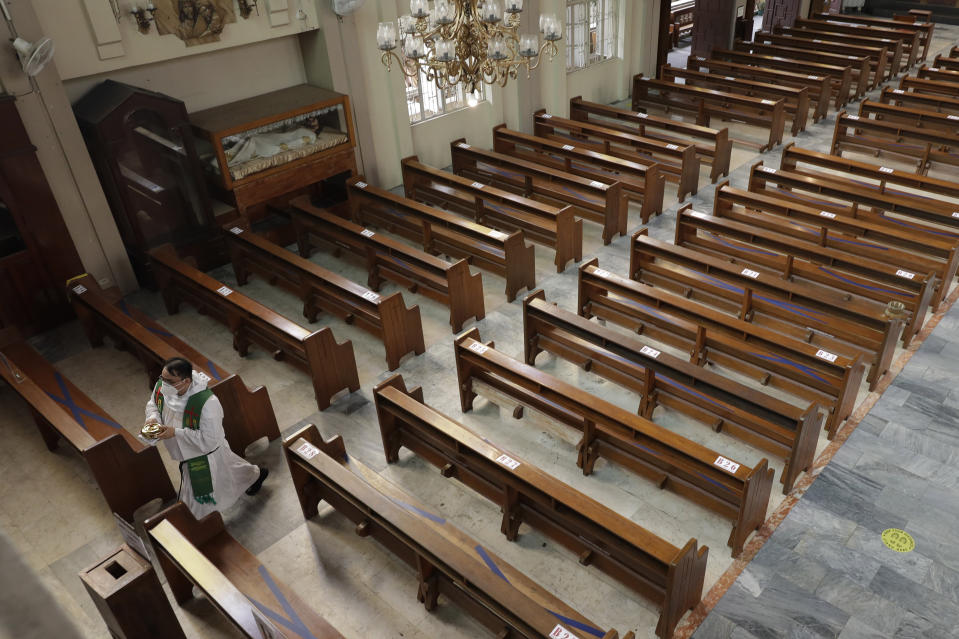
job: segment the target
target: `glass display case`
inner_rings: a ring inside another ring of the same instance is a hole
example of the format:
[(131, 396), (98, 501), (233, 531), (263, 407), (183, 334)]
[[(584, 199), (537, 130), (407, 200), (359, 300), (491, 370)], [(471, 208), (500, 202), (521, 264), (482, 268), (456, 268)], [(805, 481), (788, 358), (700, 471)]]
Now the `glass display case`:
[(299, 85), (236, 102), (215, 107), (190, 114), (202, 168), (214, 193), (233, 202), (241, 214), (248, 214), (253, 207), (313, 185), (327, 178), (344, 173), (351, 175), (356, 172), (354, 134), (348, 96), (310, 85)]

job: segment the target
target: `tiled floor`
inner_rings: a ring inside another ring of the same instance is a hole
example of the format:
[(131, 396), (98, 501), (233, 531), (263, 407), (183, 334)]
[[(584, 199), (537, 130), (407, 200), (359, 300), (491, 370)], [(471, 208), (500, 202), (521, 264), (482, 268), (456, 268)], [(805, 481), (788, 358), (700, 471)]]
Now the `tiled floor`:
[[(782, 522), (746, 568), (731, 560), (726, 544), (730, 523), (611, 464), (600, 463), (594, 476), (585, 477), (575, 468), (574, 435), (533, 414), (513, 421), (509, 407), (480, 399), (471, 413), (461, 414), (455, 389), (447, 308), (405, 291), (406, 304), (420, 304), (428, 349), (424, 355), (405, 359), (399, 370), (411, 385), (423, 385), (425, 401), (678, 546), (693, 536), (710, 548), (706, 603), (680, 630), (687, 637), (708, 606), (715, 605), (694, 637), (770, 637), (947, 636), (959, 623), (959, 563), (949, 551), (957, 518), (956, 423), (959, 398), (951, 388), (959, 342), (959, 310), (948, 314), (913, 356), (900, 375), (871, 410), (798, 501), (774, 493), (769, 512)], [(283, 431), (314, 421), (325, 435), (342, 434), (352, 455), (417, 497), (599, 625), (652, 638), (657, 616), (655, 606), (592, 569), (526, 526), (513, 544), (499, 534), (499, 509), (405, 451), (397, 465), (385, 465), (369, 389), (386, 375), (382, 345), (354, 327), (324, 316), (317, 325), (331, 326), (339, 339), (353, 339), (363, 389), (317, 414), (308, 378), (256, 349), (245, 360), (235, 356), (227, 330), (186, 306), (177, 316), (167, 316), (156, 295), (141, 291), (131, 300), (214, 360), (242, 376), (249, 385), (266, 384)], [(374, 542), (357, 537), (344, 519), (328, 509), (309, 522), (303, 520), (277, 442), (254, 446), (247, 457), (274, 470), (259, 497), (243, 499), (225, 515), (229, 531), (347, 637), (473, 637), (487, 634), (447, 601), (432, 615), (416, 603), (413, 573)], [(120, 538), (81, 460), (69, 451), (47, 452), (31, 423), (29, 413), (8, 389), (0, 389), (0, 473), (0, 537), (21, 559), (26, 574), (4, 564), (0, 611), (27, 619), (39, 596), (21, 585), (38, 579), (85, 638), (109, 636), (76, 574), (113, 550)], [(59, 369), (124, 425), (139, 426), (149, 381), (131, 355), (108, 347), (90, 350), (76, 324), (33, 341)], [(521, 302), (504, 303), (502, 279), (483, 272), (488, 317), (477, 325), (483, 337), (511, 356), (521, 355)], [(766, 454), (665, 410), (655, 413), (655, 421), (751, 465)], [(569, 364), (541, 354), (536, 366), (632, 410), (639, 398)], [(537, 276), (549, 299), (568, 309), (575, 306), (576, 269), (555, 275), (550, 250), (537, 246)], [(206, 601), (199, 600), (176, 611), (190, 637), (232, 637), (232, 630)], [(602, 247), (596, 225), (586, 223), (584, 253), (612, 272), (625, 273), (627, 237)], [(300, 302), (255, 277), (242, 291), (303, 324)], [(904, 528), (916, 538), (917, 550), (900, 556), (882, 546), (879, 535), (885, 528)], [(822, 150), (831, 140), (834, 115), (795, 138), (801, 146)], [(0, 627), (0, 637), (52, 637), (41, 623), (53, 617), (41, 614), (37, 623)], [(672, 188), (668, 212), (650, 223), (652, 236), (671, 240), (677, 202)], [(362, 267), (319, 252), (313, 259), (363, 283)], [(742, 187), (756, 153), (738, 148), (731, 182)], [(934, 52), (957, 41), (959, 27), (939, 27)], [(710, 210), (714, 188), (707, 184), (690, 200), (697, 209)], [(236, 285), (230, 267), (212, 273), (228, 285)], [(778, 167), (778, 149), (758, 158)], [(637, 209), (630, 214), (630, 231), (639, 226)], [(877, 398), (861, 391), (867, 408)], [(833, 453), (822, 436), (818, 450)], [(12, 582), (21, 596), (6, 595)], [(738, 570), (739, 578), (720, 596)]]

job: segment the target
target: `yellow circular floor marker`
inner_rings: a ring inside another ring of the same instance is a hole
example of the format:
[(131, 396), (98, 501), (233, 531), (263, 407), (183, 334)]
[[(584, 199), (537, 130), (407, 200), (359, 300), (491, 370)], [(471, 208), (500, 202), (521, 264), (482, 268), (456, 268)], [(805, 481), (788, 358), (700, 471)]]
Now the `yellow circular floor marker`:
[(889, 548), (899, 553), (911, 552), (915, 547), (915, 541), (912, 536), (900, 529), (891, 528), (883, 531), (881, 537), (884, 544)]

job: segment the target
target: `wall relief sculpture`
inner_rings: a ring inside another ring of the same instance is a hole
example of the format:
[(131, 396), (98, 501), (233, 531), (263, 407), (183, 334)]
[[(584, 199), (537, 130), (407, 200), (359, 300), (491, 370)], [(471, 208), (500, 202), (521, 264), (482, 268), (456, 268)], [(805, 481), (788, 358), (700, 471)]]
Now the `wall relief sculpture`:
[(236, 22), (233, 0), (154, 0), (156, 8), (155, 19), (159, 35), (174, 34), (189, 46), (219, 41), (225, 24)]

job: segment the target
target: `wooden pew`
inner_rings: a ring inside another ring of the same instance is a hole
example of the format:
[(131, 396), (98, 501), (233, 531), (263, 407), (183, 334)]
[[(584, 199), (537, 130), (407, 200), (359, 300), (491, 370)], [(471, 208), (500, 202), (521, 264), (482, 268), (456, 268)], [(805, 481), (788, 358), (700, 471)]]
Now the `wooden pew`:
[(947, 114), (916, 107), (895, 105), (869, 100), (865, 100), (860, 103), (859, 116), (894, 123), (901, 123), (916, 128), (922, 128), (935, 129), (943, 132), (943, 142), (954, 140), (959, 141), (959, 115)]
[[(642, 229), (632, 236), (629, 278), (699, 299), (733, 312), (738, 311), (740, 318), (752, 320), (812, 343), (825, 335), (833, 345), (836, 338), (869, 353), (870, 370), (867, 379), (872, 390), (889, 367), (903, 324), (903, 319), (885, 317), (882, 304), (860, 300), (847, 300), (844, 294), (785, 280), (742, 264), (733, 264), (725, 260), (649, 238)], [(823, 357), (830, 360), (837, 353), (825, 350)], [(847, 348), (841, 352), (848, 354), (853, 351)]]
[[(928, 241), (924, 254), (952, 262), (951, 249), (959, 239), (959, 232), (953, 230), (959, 223), (959, 216), (953, 217), (957, 204), (889, 188), (883, 183), (875, 185), (838, 175), (807, 170), (800, 172), (756, 165), (752, 168), (749, 190), (760, 192), (831, 213), (868, 221), (902, 232), (921, 232), (931, 235), (945, 243), (946, 247), (938, 246), (936, 242)], [(947, 269), (942, 276), (944, 285), (933, 300), (936, 305), (941, 303), (950, 280), (947, 275), (951, 271)]]
[(493, 151), (590, 179), (607, 177), (621, 182), (623, 192), (628, 199), (641, 203), (641, 217), (645, 224), (651, 216), (663, 213), (665, 178), (657, 163), (646, 164), (630, 161), (581, 147), (508, 129), (504, 123), (493, 128)]
[(884, 153), (915, 162), (917, 173), (924, 176), (935, 163), (959, 167), (959, 149), (952, 151), (949, 145), (952, 136), (945, 136), (939, 131), (880, 121), (848, 114), (844, 110), (837, 115), (830, 152), (841, 157), (843, 151), (848, 150), (871, 153), (877, 156)]
[(704, 366), (708, 363), (718, 364), (756, 378), (762, 385), (769, 385), (812, 401), (819, 401), (827, 410), (825, 429), (834, 434), (852, 412), (864, 373), (863, 357), (859, 353), (848, 357), (838, 354), (835, 360), (818, 358), (819, 347), (729, 315), (666, 290), (630, 280), (599, 268), (596, 257), (579, 268), (578, 313), (585, 318), (599, 317), (689, 352), (691, 362)]
[(587, 122), (605, 127), (680, 146), (692, 145), (700, 159), (711, 166), (710, 178), (713, 183), (722, 175), (728, 175), (731, 149), (727, 128), (715, 129), (687, 123), (669, 118), (661, 118), (584, 100), (579, 96), (570, 99), (570, 120)]
[(352, 222), (357, 224), (378, 226), (390, 232), (422, 245), (424, 251), (433, 254), (441, 253), (456, 258), (463, 258), (473, 265), (501, 276), (506, 280), (506, 297), (512, 302), (522, 288), (535, 288), (535, 267), (534, 246), (527, 246), (522, 232), (504, 233), (464, 218), (453, 213), (432, 207), (368, 184), (362, 176), (355, 176), (346, 181)]
[(785, 110), (791, 117), (792, 123), (791, 132), (794, 136), (805, 130), (809, 111), (809, 89), (805, 86), (798, 88), (753, 81), (735, 77), (663, 65), (660, 76), (663, 81), (674, 82), (678, 79), (683, 79), (685, 84), (724, 91), (734, 92), (755, 97), (768, 96), (785, 99)]
[(332, 397), (345, 388), (351, 392), (359, 389), (358, 375), (351, 341), (337, 343), (332, 331), (327, 327), (311, 332), (246, 296), (223, 285), (218, 281), (181, 260), (172, 245), (164, 244), (150, 251), (151, 260), (168, 314), (177, 314), (181, 302), (185, 301), (202, 313), (209, 315), (227, 326), (233, 336), (233, 346), (240, 356), (246, 356), (250, 343), (260, 345), (278, 361), (285, 359), (311, 376), (318, 407), (321, 411), (329, 407)]
[(825, 75), (812, 75), (776, 69), (770, 69), (712, 58), (704, 58), (690, 55), (687, 59), (687, 69), (721, 75), (751, 82), (755, 82), (807, 90), (813, 113), (813, 121), (817, 122), (828, 115), (829, 103), (832, 92), (830, 77)]
[(157, 498), (164, 502), (176, 499), (177, 495), (157, 449), (139, 441), (76, 387), (30, 346), (22, 341), (13, 326), (0, 330), (0, 379), (29, 406), (38, 430), (48, 449), (53, 452), (62, 440), (79, 453), (86, 462), (110, 510), (132, 524), (136, 509)]
[(900, 80), (899, 88), (902, 90), (907, 90), (922, 94), (941, 95), (954, 98), (959, 97), (959, 85), (953, 82), (945, 82), (940, 80), (930, 79), (926, 79), (919, 77), (907, 76)]
[(712, 58), (763, 68), (769, 68), (809, 75), (816, 77), (824, 76), (830, 78), (831, 94), (834, 98), (835, 109), (840, 109), (852, 99), (852, 66), (846, 65), (841, 67), (834, 65), (814, 63), (778, 56), (714, 48), (711, 53)]
[[(585, 633), (604, 639), (618, 639), (616, 630), (604, 631), (447, 521), (347, 453), (342, 437), (324, 441), (315, 425), (310, 424), (284, 439), (284, 452), (304, 517), (310, 518), (317, 516), (319, 501), (325, 501), (354, 523), (357, 536), (373, 538), (417, 572), (417, 598), (429, 612), (436, 609), (440, 594), (448, 598), (499, 637), (535, 638), (580, 636)], [(623, 639), (634, 639), (630, 631)]]
[(902, 340), (905, 348), (922, 327), (939, 280), (933, 272), (910, 272), (869, 255), (866, 251), (856, 251), (852, 245), (830, 246), (822, 235), (806, 239), (800, 234), (785, 234), (778, 228), (761, 227), (755, 220), (741, 222), (684, 209), (677, 213), (675, 244), (736, 261), (746, 260), (778, 273), (785, 279), (845, 292), (854, 299), (869, 299), (884, 303), (894, 300), (902, 303), (910, 315), (903, 329)]
[[(717, 191), (714, 203), (714, 214), (756, 224), (773, 224), (772, 216), (784, 220), (777, 228), (782, 232), (814, 239), (829, 247), (852, 248), (866, 256), (884, 261), (907, 273), (935, 273), (939, 284), (931, 301), (932, 307), (939, 307), (945, 300), (949, 284), (954, 280), (959, 264), (959, 242), (957, 238), (947, 239), (921, 228), (911, 228), (892, 223), (878, 216), (862, 216), (853, 211), (840, 210), (835, 212), (802, 204), (771, 189), (766, 189), (762, 192), (751, 192), (724, 186)], [(763, 187), (774, 181), (767, 178), (763, 180)], [(788, 172), (778, 171), (775, 175)]]
[(406, 307), (401, 293), (397, 292), (384, 296), (370, 290), (283, 248), (250, 230), (248, 223), (236, 222), (224, 226), (231, 261), (239, 286), (245, 285), (254, 273), (296, 295), (304, 302), (303, 316), (313, 323), (321, 311), (329, 312), (349, 323), (354, 323), (381, 339), (384, 345), (389, 371), (398, 368), (402, 357), (411, 352), (417, 355), (426, 352), (419, 306)]
[(511, 542), (517, 539), (520, 525), (524, 522), (539, 530), (576, 554), (584, 566), (592, 565), (659, 605), (661, 613), (656, 632), (663, 637), (670, 637), (684, 612), (694, 608), (701, 598), (708, 550), (692, 538), (680, 549), (544, 472), (514, 453), (499, 447), (424, 403), (422, 388), (407, 389), (402, 376), (394, 375), (374, 388), (374, 397), (385, 454), (389, 463), (398, 462), (400, 447), (405, 447), (440, 468), (445, 477), (454, 477), (500, 506), (503, 516), (501, 530)]
[(485, 305), (481, 273), (472, 274), (468, 263), (463, 258), (451, 263), (394, 239), (372, 231), (311, 204), (308, 196), (300, 196), (289, 203), (297, 240), (298, 254), (309, 258), (315, 239), (333, 245), (336, 251), (346, 250), (350, 254), (364, 256), (369, 274), (367, 284), (374, 292), (379, 290), (384, 280), (391, 281), (445, 305), (450, 308), (450, 324), (454, 332), (459, 332), (470, 317), (478, 321), (485, 317)]
[(802, 29), (810, 29), (825, 32), (856, 36), (876, 37), (894, 40), (901, 40), (903, 44), (903, 54), (898, 71), (908, 69), (916, 64), (920, 50), (918, 32), (905, 29), (903, 24), (898, 23), (892, 28), (870, 27), (839, 22), (833, 19), (817, 20), (799, 18), (795, 20), (793, 26)]
[(760, 32), (754, 35), (754, 40), (774, 45), (816, 51), (824, 51), (834, 54), (852, 56), (864, 56), (868, 58), (871, 75), (870, 90), (876, 88), (884, 79), (891, 79), (890, 68), (888, 64), (889, 50), (887, 46), (873, 46), (855, 45), (817, 39), (809, 39), (788, 35), (765, 32)]
[[(932, 200), (931, 194), (941, 195), (953, 200), (959, 200), (959, 185), (955, 182), (862, 162), (839, 157), (831, 154), (805, 149), (791, 143), (784, 148), (781, 163), (781, 168), (806, 172), (799, 164), (804, 164), (873, 179), (879, 183), (879, 191), (883, 193), (899, 193), (888, 188), (888, 185), (897, 185), (923, 190), (929, 195), (917, 198), (923, 201)], [(959, 215), (946, 215), (935, 218), (938, 223), (959, 227)]]
[(952, 58), (959, 58), (959, 45), (951, 47), (951, 48), (949, 52), (949, 57)]
[(633, 78), (632, 109), (637, 110), (651, 106), (697, 115), (697, 124), (708, 127), (713, 116), (743, 122), (750, 125), (769, 130), (767, 141), (759, 147), (764, 152), (781, 143), (785, 124), (785, 103), (784, 99), (770, 100), (646, 78), (639, 74)]
[(873, 16), (838, 14), (819, 14), (810, 17), (823, 20), (832, 20), (862, 25), (872, 28), (900, 29), (906, 31), (915, 31), (918, 35), (918, 44), (921, 48), (921, 53), (917, 56), (920, 61), (926, 61), (934, 30), (934, 23), (930, 21), (919, 22), (904, 20), (902, 16), (890, 18), (884, 18)]
[(821, 51), (810, 51), (805, 48), (755, 42), (749, 42), (735, 41), (734, 50), (794, 60), (800, 60), (832, 65), (839, 69), (850, 67), (852, 71), (851, 80), (856, 96), (861, 97), (873, 87), (870, 78), (869, 56), (836, 54)]
[(932, 66), (938, 68), (950, 71), (959, 71), (959, 58), (955, 57), (949, 57), (938, 54), (934, 60)]
[(590, 148), (604, 154), (649, 164), (654, 163), (659, 167), (666, 179), (677, 183), (677, 195), (680, 201), (684, 201), (686, 194), (697, 194), (700, 169), (700, 160), (693, 145), (687, 144), (682, 146), (587, 122), (581, 122), (557, 116), (540, 109), (534, 113), (534, 134), (541, 137), (565, 141), (575, 141), (578, 146)]
[(478, 382), (583, 433), (578, 448), (577, 466), (586, 474), (591, 474), (596, 461), (602, 457), (621, 465), (669, 490), (734, 521), (728, 544), (735, 555), (739, 554), (748, 536), (763, 524), (774, 473), (764, 458), (753, 468), (726, 458), (712, 450), (676, 434), (648, 420), (600, 399), (572, 385), (507, 356), (479, 340), (479, 331), (474, 328), (455, 338), (454, 349), (462, 411), (469, 412), (477, 395), (474, 385)]
[(564, 271), (568, 262), (582, 260), (582, 220), (575, 219), (571, 205), (558, 207), (471, 180), (421, 163), (415, 155), (401, 160), (401, 166), (406, 197), (451, 210), (465, 216), (472, 216), (477, 223), (508, 231), (521, 231), (529, 240), (554, 248), (557, 272)]
[(955, 84), (959, 83), (959, 71), (955, 71), (937, 67), (928, 67), (924, 65), (917, 70), (917, 77), (921, 79), (931, 80), (949, 84)]
[(215, 511), (198, 521), (183, 503), (178, 503), (146, 520), (145, 524), (159, 564), (175, 600), (182, 605), (192, 598), (194, 584), (214, 606), (245, 638), (258, 639), (265, 637), (254, 614), (264, 617), (285, 637), (307, 639), (341, 639), (342, 635), (299, 598), (290, 588), (280, 581), (250, 552), (227, 531), (220, 513)]
[(539, 289), (524, 300), (524, 360), (532, 366), (538, 353), (545, 351), (567, 360), (642, 395), (638, 414), (650, 420), (656, 407), (662, 405), (684, 414), (718, 432), (726, 432), (740, 440), (784, 459), (785, 467), (780, 479), (788, 493), (795, 478), (813, 463), (820, 422), (820, 403), (813, 401), (802, 408), (783, 401), (705, 369), (696, 364), (660, 351), (645, 342), (603, 326), (546, 302), (544, 293)]
[(882, 103), (910, 107), (927, 111), (931, 111), (959, 116), (959, 97), (951, 97), (942, 95), (928, 94), (887, 87), (883, 87), (879, 100)]
[(71, 281), (68, 292), (74, 310), (92, 347), (102, 346), (104, 336), (109, 335), (114, 342), (140, 360), (146, 370), (150, 391), (160, 376), (164, 362), (174, 357), (185, 357), (195, 368), (210, 377), (209, 387), (220, 401), (224, 411), (223, 428), (231, 449), (240, 456), (244, 456), (247, 447), (262, 437), (272, 441), (280, 436), (276, 417), (266, 387), (248, 388), (238, 375), (230, 373), (191, 347), (137, 309), (126, 304), (115, 287), (103, 292), (93, 276), (85, 275)]
[(468, 144), (462, 138), (451, 142), (451, 152), (453, 171), (458, 175), (544, 201), (572, 205), (578, 217), (600, 224), (603, 228), (602, 233), (604, 244), (609, 244), (616, 234), (625, 235), (627, 226), (628, 200), (619, 181), (612, 178), (593, 180), (499, 153), (479, 149)]
[(858, 34), (844, 34), (818, 30), (810, 28), (800, 28), (781, 26), (775, 26), (772, 34), (787, 36), (794, 38), (810, 40), (817, 44), (824, 44), (835, 43), (850, 46), (878, 47), (887, 49), (886, 66), (886, 79), (892, 80), (902, 69), (904, 42), (900, 39), (892, 39), (876, 37), (870, 33)]

